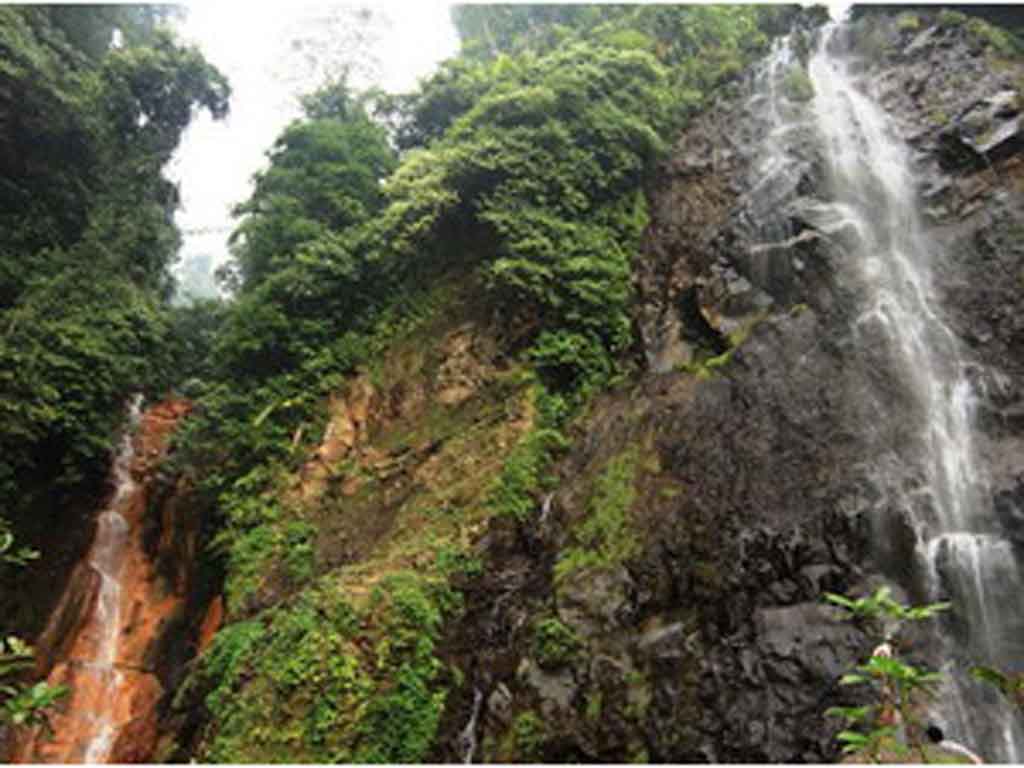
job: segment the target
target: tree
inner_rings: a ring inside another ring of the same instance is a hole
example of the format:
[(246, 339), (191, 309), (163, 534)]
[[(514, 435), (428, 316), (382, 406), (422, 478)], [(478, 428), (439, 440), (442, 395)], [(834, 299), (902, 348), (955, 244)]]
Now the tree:
[(329, 85), (303, 101), (307, 119), (293, 122), (276, 141), (270, 155), (270, 168), (256, 176), (255, 189), (249, 200), (235, 208), (235, 215), (245, 217), (231, 238), (242, 277), (242, 290), (253, 290), (276, 271), (295, 264), (299, 258), (307, 261), (329, 260), (340, 253), (337, 234), (363, 223), (384, 204), (380, 183), (394, 168), (397, 161), (383, 128), (370, 119), (363, 104), (354, 97), (343, 81)]
[[(17, 533), (61, 513), (62, 495), (83, 482), (100, 483), (126, 396), (135, 391), (158, 392), (168, 384), (168, 321), (165, 303), (173, 286), (168, 267), (180, 240), (171, 216), (178, 201), (177, 189), (160, 175), (195, 110), (206, 108), (217, 118), (226, 114), (229, 89), (226, 80), (195, 51), (150, 25), (162, 12), (133, 8), (69, 9), (27, 6), (0, 8), (0, 266), (0, 484), (5, 498), (1, 509)], [(116, 50), (90, 48), (95, 39), (106, 38), (114, 25), (122, 29), (131, 44)]]

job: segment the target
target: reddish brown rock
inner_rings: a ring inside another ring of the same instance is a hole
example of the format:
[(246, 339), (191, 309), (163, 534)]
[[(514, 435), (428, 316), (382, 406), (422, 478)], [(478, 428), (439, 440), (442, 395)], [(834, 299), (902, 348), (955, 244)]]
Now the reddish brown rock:
[(202, 654), (210, 645), (216, 632), (223, 622), (223, 597), (219, 595), (212, 600), (200, 627), (197, 653)]
[(49, 718), (53, 733), (50, 739), (38, 730), (22, 735), (15, 751), (15, 762), (80, 763), (91, 757), (103, 762), (147, 762), (157, 741), (157, 705), (164, 692), (151, 661), (164, 634), (182, 614), (186, 585), (169, 583), (158, 572), (143, 543), (143, 531), (150, 486), (173, 429), (192, 406), (182, 401), (164, 401), (145, 411), (134, 439), (130, 471), (137, 484), (119, 500), (115, 495), (111, 501), (127, 526), (117, 578), (120, 585), (114, 665), (103, 664), (99, 654), (110, 625), (104, 627), (97, 598), (100, 577), (92, 565), (93, 552), (77, 567), (61, 603), (41, 641), (40, 667), (51, 668), (47, 679), (51, 684), (68, 686), (69, 692)]

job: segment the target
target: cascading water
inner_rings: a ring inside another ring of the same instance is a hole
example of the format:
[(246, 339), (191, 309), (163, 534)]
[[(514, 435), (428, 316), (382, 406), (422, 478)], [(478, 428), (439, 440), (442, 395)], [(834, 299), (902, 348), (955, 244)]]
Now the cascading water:
[(113, 493), (98, 517), (93, 543), (85, 559), (76, 568), (44, 634), (47, 646), (58, 650), (47, 678), (51, 685), (66, 685), (69, 693), (49, 716), (52, 734), (36, 729), (23, 735), (16, 750), (17, 762), (93, 763), (147, 761), (157, 739), (157, 703), (165, 692), (155, 666), (162, 635), (180, 614), (187, 585), (159, 573), (143, 542), (148, 483), (177, 420), (188, 410), (187, 404), (165, 401), (140, 414), (141, 397), (130, 404), (130, 418), (111, 469)]
[(974, 395), (967, 375), (970, 369), (957, 338), (943, 320), (932, 284), (931, 265), (941, 250), (921, 227), (909, 153), (886, 114), (866, 93), (855, 75), (852, 56), (833, 53), (844, 46), (845, 25), (826, 25), (807, 69), (815, 91), (813, 110), (819, 138), (823, 142), (832, 196), (827, 215), (856, 233), (856, 256), (865, 304), (853, 330), (860, 343), (876, 345), (901, 391), (878, 396), (878, 417), (912, 425), (873, 460), (889, 513), (902, 515), (915, 532), (918, 584), (931, 600), (952, 599), (956, 631), (946, 631), (941, 641), (950, 683), (931, 715), (952, 735), (970, 743), (990, 760), (1018, 762), (1024, 737), (1007, 705), (969, 679), (962, 667), (973, 662), (1008, 669), (1014, 661), (1004, 652), (1015, 615), (1021, 612), (1020, 575), (1009, 543), (1000, 537), (972, 435)]
[[(132, 438), (141, 414), (141, 396), (131, 402), (129, 426), (124, 435), (112, 469), (116, 492), (107, 507), (99, 516), (95, 538), (88, 563), (99, 575), (101, 580), (94, 621), (98, 642), (93, 661), (83, 661), (82, 665), (100, 680), (100, 686), (109, 694), (103, 699), (109, 703), (115, 699), (122, 682), (122, 675), (115, 665), (118, 648), (118, 637), (121, 630), (121, 585), (120, 578), (125, 556), (125, 544), (130, 527), (122, 512), (122, 504), (136, 492), (137, 485), (131, 473), (131, 467), (135, 452)], [(115, 725), (109, 706), (92, 713), (95, 729), (86, 746), (83, 762), (92, 764), (104, 760), (110, 751)]]

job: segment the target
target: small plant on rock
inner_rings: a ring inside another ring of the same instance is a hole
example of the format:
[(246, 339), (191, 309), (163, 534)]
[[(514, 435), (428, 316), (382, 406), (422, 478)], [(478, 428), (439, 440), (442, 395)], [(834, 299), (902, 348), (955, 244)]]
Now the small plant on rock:
[(806, 72), (800, 67), (794, 66), (785, 75), (782, 85), (784, 94), (792, 101), (803, 102), (809, 102), (814, 98), (815, 94), (814, 86)]
[(971, 669), (972, 676), (976, 679), (994, 686), (1014, 703), (1024, 713), (1024, 673), (1005, 673), (990, 667), (982, 666), (977, 666)]
[(934, 687), (942, 680), (941, 675), (909, 664), (896, 656), (890, 641), (904, 622), (926, 620), (949, 608), (951, 603), (937, 603), (921, 606), (905, 606), (892, 598), (889, 588), (883, 586), (870, 596), (854, 599), (830, 593), (823, 595), (827, 601), (848, 611), (850, 619), (867, 623), (881, 631), (880, 643), (867, 661), (857, 666), (855, 672), (844, 675), (838, 682), (842, 685), (869, 686), (873, 693), (874, 703), (858, 707), (832, 707), (824, 714), (843, 718), (849, 726), (836, 737), (843, 743), (843, 753), (859, 753), (865, 755), (873, 762), (890, 762), (912, 750), (925, 762), (929, 761), (918, 716), (920, 700), (934, 696)]
[(544, 668), (552, 668), (564, 665), (572, 661), (581, 648), (581, 642), (573, 629), (567, 626), (556, 618), (547, 618), (537, 622), (534, 630), (533, 651), (538, 663)]
[[(40, 725), (48, 732), (49, 726), (46, 712), (58, 699), (68, 692), (67, 686), (53, 686), (43, 680), (30, 685), (22, 682), (22, 675), (34, 665), (34, 653), (32, 647), (17, 637), (10, 636), (0, 639), (0, 724), (6, 723), (17, 726), (28, 725)], [(7, 522), (0, 517), (0, 565), (20, 566), (40, 556), (37, 551), (24, 547), (14, 550), (14, 536), (7, 528)]]

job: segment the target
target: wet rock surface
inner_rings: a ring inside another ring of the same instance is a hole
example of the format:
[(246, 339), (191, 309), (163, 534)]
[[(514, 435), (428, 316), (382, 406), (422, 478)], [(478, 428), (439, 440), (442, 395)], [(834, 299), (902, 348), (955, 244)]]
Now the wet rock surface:
[(101, 576), (119, 582), (114, 604), (102, 605), (97, 549), (112, 546), (109, 542), (94, 542), (90, 559), (77, 566), (59, 604), (39, 642), (39, 669), (51, 685), (67, 685), (69, 694), (60, 700), (50, 718), (53, 736), (35, 730), (19, 735), (13, 754), (16, 762), (146, 762), (152, 755), (158, 734), (159, 706), (188, 650), (183, 631), (194, 562), (195, 526), (188, 526), (188, 516), (175, 514), (174, 505), (150, 504), (156, 473), (165, 454), (171, 432), (191, 408), (187, 402), (167, 400), (146, 410), (133, 439), (118, 490), (101, 514), (117, 514), (123, 522), (123, 535), (115, 573)]
[[(489, 575), (467, 592), (467, 604), (483, 603), (452, 629), (449, 652), (484, 695), (479, 759), (714, 762), (828, 762), (836, 759), (838, 722), (822, 715), (829, 706), (855, 701), (836, 680), (871, 652), (872, 640), (824, 605), (821, 593), (860, 591), (884, 578), (907, 587), (906, 600), (919, 601), (910, 522), (895, 513), (877, 469), (900, 459), (893, 448), (914, 439), (913, 397), (889, 368), (885, 336), (869, 323), (855, 324), (864, 299), (850, 258), (860, 234), (830, 214), (823, 161), (811, 128), (797, 121), (768, 167), (761, 146), (773, 126), (751, 79), (695, 120), (682, 135), (652, 196), (652, 223), (635, 274), (637, 316), (648, 372), (621, 392), (601, 398), (579, 430), (544, 526), (492, 531), (482, 544)], [(926, 14), (915, 31), (880, 16), (843, 44), (877, 51), (863, 62), (863, 85), (888, 109), (913, 151), (922, 209), (935, 242), (934, 287), (949, 323), (967, 348), (978, 402), (979, 443), (1005, 536), (1024, 542), (1024, 493), (1018, 459), (1024, 446), (1023, 378), (1024, 174), (1018, 107), (1023, 70), (1019, 62), (997, 66), (965, 27), (939, 27)], [(642, 553), (622, 566), (555, 581), (550, 569), (588, 509), (588, 490), (611, 457), (640, 444), (647, 458), (637, 476), (631, 526), (643, 539)], [(538, 667), (529, 627), (541, 615), (554, 615), (582, 640), (579, 654), (557, 671)], [(470, 695), (452, 694), (437, 757), (454, 760), (453, 738), (468, 718)], [(727, 363), (699, 377), (679, 369), (731, 349)], [(908, 418), (879, 419), (882, 405)], [(931, 662), (924, 646), (911, 659)], [(537, 715), (541, 735), (526, 727)]]

